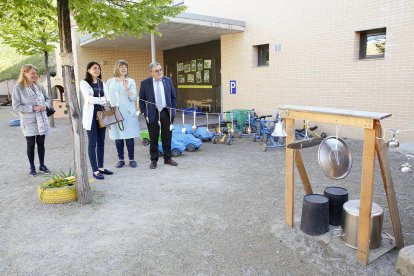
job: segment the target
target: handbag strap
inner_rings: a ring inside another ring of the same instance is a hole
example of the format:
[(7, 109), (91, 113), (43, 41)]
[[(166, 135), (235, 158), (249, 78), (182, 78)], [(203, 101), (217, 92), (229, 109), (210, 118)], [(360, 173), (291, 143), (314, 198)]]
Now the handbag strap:
[[(122, 120), (121, 122), (119, 122), (117, 123), (120, 130), (123, 131), (124, 131), (124, 124)], [(121, 126), (122, 124), (122, 128)]]
[[(117, 114), (115, 111), (114, 114), (115, 118), (117, 121), (118, 126), (121, 131), (124, 131), (124, 125), (123, 121), (119, 121), (118, 117), (117, 119)], [(121, 126), (122, 124), (122, 128)]]

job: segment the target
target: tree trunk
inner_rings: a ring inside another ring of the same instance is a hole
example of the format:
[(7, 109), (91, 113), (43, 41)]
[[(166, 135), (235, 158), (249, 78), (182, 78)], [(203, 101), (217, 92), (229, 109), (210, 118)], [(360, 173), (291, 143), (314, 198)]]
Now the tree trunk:
[(71, 124), (73, 137), (74, 164), (77, 184), (77, 190), (78, 202), (84, 204), (92, 202), (92, 193), (89, 184), (88, 178), (87, 161), (85, 151), (85, 138), (79, 104), (75, 88), (75, 79), (73, 69), (72, 43), (71, 38), (70, 13), (68, 4), (70, 0), (57, 0), (59, 33), (60, 35), (60, 46), (62, 61), (62, 71), (65, 91), (69, 107), (69, 116)]
[[(50, 99), (51, 106), (53, 107), (53, 99), (51, 89), (50, 71), (49, 68), (49, 59), (48, 52), (46, 51), (44, 51), (44, 63), (46, 72), (47, 86), (47, 90), (48, 96)], [(54, 115), (53, 115), (49, 117), (50, 126), (53, 127), (55, 127)]]

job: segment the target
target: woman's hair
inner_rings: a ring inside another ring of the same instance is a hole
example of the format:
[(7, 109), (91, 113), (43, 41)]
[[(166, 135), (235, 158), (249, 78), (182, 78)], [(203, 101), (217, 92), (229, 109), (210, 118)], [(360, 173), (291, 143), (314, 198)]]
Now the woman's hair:
[[(21, 67), (20, 74), (18, 78), (17, 83), (20, 85), (27, 85), (27, 79), (25, 75), (23, 74), (27, 73), (33, 69), (38, 73), (38, 70), (34, 65), (30, 64), (26, 64)], [(37, 83), (36, 81), (35, 83)]]
[[(128, 70), (128, 62), (124, 60), (118, 60), (115, 64), (113, 71), (114, 71), (114, 76), (116, 77), (120, 77), (120, 75), (119, 70), (120, 66), (125, 65), (127, 68)], [(125, 77), (128, 77), (128, 71), (126, 75)]]
[[(88, 71), (92, 66), (97, 65), (98, 65), (100, 69), (101, 69), (101, 68), (100, 64), (94, 61), (92, 61), (88, 63), (86, 69), (86, 74), (84, 80), (88, 82), (89, 84), (93, 82), (93, 77)], [(102, 77), (100, 72), (100, 76), (99, 74), (98, 79), (102, 81)]]

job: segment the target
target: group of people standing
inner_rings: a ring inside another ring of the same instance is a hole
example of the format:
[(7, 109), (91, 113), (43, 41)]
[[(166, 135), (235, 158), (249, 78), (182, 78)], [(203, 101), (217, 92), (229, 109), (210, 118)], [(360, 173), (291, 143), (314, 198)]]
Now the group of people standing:
[[(116, 106), (122, 115), (124, 128), (120, 129), (116, 124), (111, 126), (109, 130), (109, 137), (115, 141), (118, 157), (115, 168), (123, 168), (126, 164), (124, 153), (125, 146), (128, 153), (128, 164), (132, 169), (137, 167), (134, 151), (135, 139), (141, 134), (137, 116), (136, 103), (138, 95), (135, 80), (128, 76), (128, 62), (124, 60), (118, 60), (114, 67), (114, 76), (103, 83), (100, 64), (94, 61), (87, 64), (85, 78), (80, 81), (80, 90), (84, 99), (82, 120), (83, 128), (87, 130), (88, 142), (88, 154), (92, 169), (94, 178), (101, 180), (107, 175), (113, 175), (112, 171), (104, 167), (104, 148), (106, 132), (106, 127), (99, 127), (97, 113), (106, 105)], [(159, 155), (158, 144), (158, 138), (161, 132), (161, 138), (163, 150), (164, 163), (175, 167), (179, 164), (171, 158), (171, 142), (172, 134), (170, 126), (174, 122), (176, 103), (176, 94), (171, 79), (164, 76), (161, 65), (157, 62), (153, 62), (147, 67), (151, 76), (141, 82), (139, 93), (139, 107), (146, 120), (150, 141), (150, 169), (156, 169)], [(37, 83), (38, 71), (34, 65), (24, 65), (21, 69), (20, 75), (12, 96), (13, 108), (19, 112), (23, 133), (27, 141), (27, 154), (30, 165), (29, 176), (37, 176), (34, 160), (35, 144), (37, 143), (40, 166), (39, 171), (45, 174), (52, 173), (44, 164), (45, 149), (44, 145), (45, 135), (50, 131), (46, 114), (46, 107), (50, 107), (51, 103), (44, 90), (43, 86)]]

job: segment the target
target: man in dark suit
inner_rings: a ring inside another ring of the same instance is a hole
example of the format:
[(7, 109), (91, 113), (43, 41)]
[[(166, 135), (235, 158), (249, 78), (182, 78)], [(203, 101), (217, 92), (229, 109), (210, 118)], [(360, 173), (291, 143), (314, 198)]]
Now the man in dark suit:
[(157, 62), (152, 62), (148, 68), (151, 76), (141, 82), (139, 95), (140, 99), (139, 103), (141, 112), (146, 119), (150, 142), (150, 160), (151, 158), (150, 169), (156, 169), (159, 155), (158, 144), (158, 139), (161, 127), (161, 138), (164, 155), (164, 163), (172, 166), (176, 166), (179, 164), (171, 158), (171, 145), (172, 133), (169, 126), (172, 125), (175, 116), (176, 100), (176, 94), (171, 79), (167, 77), (163, 76), (161, 65)]

